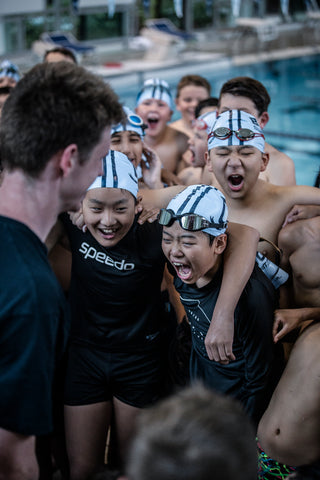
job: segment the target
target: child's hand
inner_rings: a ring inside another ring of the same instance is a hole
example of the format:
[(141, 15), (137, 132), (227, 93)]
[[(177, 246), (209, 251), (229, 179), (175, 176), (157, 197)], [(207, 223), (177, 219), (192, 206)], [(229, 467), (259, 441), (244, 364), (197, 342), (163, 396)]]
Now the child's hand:
[(76, 212), (68, 212), (71, 222), (72, 220), (73, 225), (77, 226), (78, 228), (84, 232), (88, 229), (87, 228), (84, 222), (82, 208)]
[(156, 152), (152, 150), (148, 147), (144, 147), (143, 151), (144, 157), (140, 163), (142, 171), (144, 183), (151, 189), (158, 189), (163, 187), (163, 184), (161, 180), (161, 174), (162, 164), (159, 157)]

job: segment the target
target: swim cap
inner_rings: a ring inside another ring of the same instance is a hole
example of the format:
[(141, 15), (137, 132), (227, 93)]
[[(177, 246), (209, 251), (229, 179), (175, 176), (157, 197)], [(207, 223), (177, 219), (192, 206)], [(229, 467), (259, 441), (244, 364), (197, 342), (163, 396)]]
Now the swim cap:
[(145, 130), (146, 126), (140, 116), (139, 116), (127, 107), (123, 105), (123, 109), (125, 117), (124, 121), (112, 126), (111, 131), (111, 135), (117, 132), (127, 131), (131, 131), (135, 132), (143, 139), (145, 134)]
[[(240, 110), (230, 110), (220, 114), (212, 126), (208, 139), (208, 152), (213, 148), (221, 146), (246, 145), (253, 146), (263, 153), (264, 151), (265, 142), (261, 127), (259, 126), (258, 122), (254, 116)], [(213, 132), (220, 128), (233, 130), (232, 131), (231, 135), (226, 139), (218, 138), (212, 134)], [(244, 140), (240, 140), (236, 135), (240, 129), (250, 130), (255, 134), (252, 139)]]
[(166, 210), (172, 210), (175, 215), (191, 214), (196, 214), (203, 217), (210, 222), (221, 225), (221, 227), (217, 228), (212, 227), (206, 228), (203, 231), (214, 236), (218, 236), (226, 231), (227, 226), (228, 210), (225, 198), (221, 192), (214, 187), (206, 185), (190, 185), (174, 197), (169, 203)]
[(149, 79), (145, 81), (142, 88), (137, 96), (136, 103), (136, 107), (144, 100), (153, 98), (159, 100), (161, 100), (168, 104), (168, 105), (172, 111), (174, 109), (174, 105), (169, 85), (166, 81), (157, 78), (153, 79)]
[(88, 190), (96, 188), (115, 188), (124, 189), (130, 192), (136, 199), (138, 191), (138, 183), (136, 171), (133, 165), (127, 157), (127, 156), (117, 151), (110, 150), (107, 156), (102, 159), (103, 165), (103, 175), (97, 177)]
[(0, 65), (0, 78), (7, 77), (11, 78), (17, 82), (20, 80), (20, 75), (18, 67), (13, 63), (8, 60), (3, 60)]

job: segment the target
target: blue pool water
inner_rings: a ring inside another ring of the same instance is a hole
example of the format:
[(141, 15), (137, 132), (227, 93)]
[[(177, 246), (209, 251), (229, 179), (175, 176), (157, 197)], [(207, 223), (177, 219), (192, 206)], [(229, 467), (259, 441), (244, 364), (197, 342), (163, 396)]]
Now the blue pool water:
[[(313, 185), (317, 173), (320, 165), (320, 55), (312, 55), (301, 58), (297, 58), (238, 66), (230, 66), (230, 62), (216, 65), (207, 63), (202, 66), (197, 66), (197, 72), (191, 66), (190, 70), (179, 73), (173, 69), (149, 74), (139, 75), (135, 78), (119, 79), (111, 79), (110, 83), (124, 103), (134, 109), (136, 95), (144, 78), (159, 76), (168, 81), (174, 95), (176, 86), (181, 76), (187, 73), (197, 73), (206, 77), (211, 83), (213, 96), (217, 96), (223, 83), (230, 78), (237, 76), (251, 76), (262, 82), (270, 93), (271, 103), (269, 107), (270, 120), (265, 129), (266, 140), (274, 146), (289, 155), (295, 161), (297, 184)], [(175, 112), (173, 118), (174, 120), (180, 116)]]

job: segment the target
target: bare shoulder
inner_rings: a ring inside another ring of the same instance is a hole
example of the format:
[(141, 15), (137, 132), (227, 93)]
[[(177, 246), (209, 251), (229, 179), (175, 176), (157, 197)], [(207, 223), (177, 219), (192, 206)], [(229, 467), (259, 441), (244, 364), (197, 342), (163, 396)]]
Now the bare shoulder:
[(286, 154), (278, 150), (271, 145), (266, 143), (266, 151), (269, 155), (269, 163), (267, 168), (268, 176), (268, 180), (272, 183), (278, 185), (296, 185), (295, 170), (295, 165), (292, 159)]
[(169, 140), (176, 142), (179, 147), (179, 150), (183, 153), (187, 150), (188, 146), (188, 135), (171, 127), (171, 125), (168, 125), (166, 131), (166, 135), (168, 139)]
[(178, 177), (181, 182), (185, 185), (191, 185), (201, 183), (202, 171), (203, 170), (199, 167), (186, 167), (178, 173)]

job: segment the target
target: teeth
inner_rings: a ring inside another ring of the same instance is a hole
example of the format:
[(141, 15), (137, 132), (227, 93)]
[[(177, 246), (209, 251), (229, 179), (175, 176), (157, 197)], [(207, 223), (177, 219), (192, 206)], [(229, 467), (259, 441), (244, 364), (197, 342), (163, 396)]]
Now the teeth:
[(181, 263), (173, 262), (174, 265), (178, 267), (183, 266), (183, 264)]
[(114, 230), (110, 229), (102, 229), (102, 231), (105, 235), (106, 234), (114, 233)]

